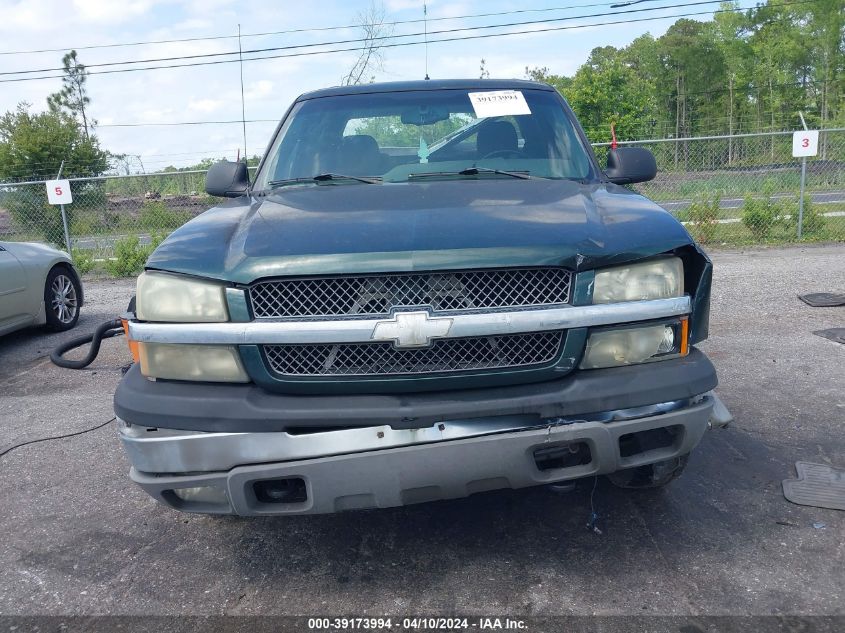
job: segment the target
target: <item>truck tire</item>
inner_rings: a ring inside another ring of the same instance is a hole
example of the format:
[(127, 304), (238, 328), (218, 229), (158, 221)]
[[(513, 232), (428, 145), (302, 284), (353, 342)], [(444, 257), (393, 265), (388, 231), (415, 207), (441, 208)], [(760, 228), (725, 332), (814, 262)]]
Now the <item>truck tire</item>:
[(607, 475), (608, 479), (617, 487), (629, 489), (643, 489), (663, 487), (681, 475), (689, 459), (689, 453), (674, 458), (652, 464), (621, 470)]

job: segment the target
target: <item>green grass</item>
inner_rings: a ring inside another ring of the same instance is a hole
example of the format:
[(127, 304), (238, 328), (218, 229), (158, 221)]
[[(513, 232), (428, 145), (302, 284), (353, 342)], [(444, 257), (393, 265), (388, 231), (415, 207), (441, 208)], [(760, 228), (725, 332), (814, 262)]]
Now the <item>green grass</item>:
[[(811, 233), (805, 232), (800, 242), (797, 237), (797, 232), (793, 223), (780, 223), (773, 227), (768, 235), (761, 239), (757, 237), (744, 225), (740, 222), (721, 224), (712, 227), (712, 239), (701, 243), (706, 246), (729, 247), (762, 245), (775, 246), (799, 243), (834, 242), (845, 242), (845, 217), (825, 217), (823, 228)], [(694, 227), (687, 225), (688, 229), (695, 235)]]
[[(677, 173), (659, 173), (654, 181), (635, 186), (639, 192), (658, 202), (693, 199), (698, 197), (719, 195), (723, 198), (743, 198), (748, 195), (759, 196), (796, 193), (800, 190), (800, 174), (792, 170), (765, 175), (755, 174), (723, 172), (715, 174)], [(821, 192), (845, 188), (845, 170), (836, 173), (818, 174), (807, 174), (806, 193)]]

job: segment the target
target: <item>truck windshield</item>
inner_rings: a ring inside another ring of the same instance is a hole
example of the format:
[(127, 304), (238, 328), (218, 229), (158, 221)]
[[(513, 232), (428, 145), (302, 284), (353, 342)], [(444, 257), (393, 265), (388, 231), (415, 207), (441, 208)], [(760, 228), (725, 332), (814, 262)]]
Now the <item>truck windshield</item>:
[(360, 184), (362, 177), (384, 182), (404, 182), (418, 179), (512, 177), (517, 174), (534, 178), (592, 180), (594, 172), (588, 152), (576, 131), (573, 120), (554, 92), (540, 90), (494, 91), (449, 89), (346, 95), (315, 98), (297, 103), (282, 126), (256, 179), (255, 190), (261, 190), (293, 183)]

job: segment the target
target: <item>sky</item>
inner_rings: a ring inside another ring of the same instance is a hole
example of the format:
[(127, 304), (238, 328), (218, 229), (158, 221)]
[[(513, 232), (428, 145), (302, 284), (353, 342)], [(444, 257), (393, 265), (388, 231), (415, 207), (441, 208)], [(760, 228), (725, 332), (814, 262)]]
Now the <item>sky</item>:
[[(360, 38), (360, 28), (350, 28), (255, 36), (259, 33), (355, 25), (371, 5), (371, 0), (302, 2), (252, 0), (0, 0), (0, 73), (60, 67), (63, 51), (76, 47), (81, 62), (88, 65), (122, 61), (238, 51), (237, 25), (241, 25), (243, 50), (309, 44)], [(566, 18), (557, 22), (474, 31), (480, 33), (532, 32), (502, 37), (429, 44), (428, 73), (433, 78), (478, 77), (482, 57), (492, 78), (525, 78), (525, 67), (546, 67), (554, 74), (572, 75), (596, 46), (624, 46), (646, 31), (659, 37), (677, 18), (667, 16), (714, 10), (716, 2), (672, 9), (658, 8), (697, 0), (650, 0), (644, 4), (613, 9), (610, 2), (589, 3), (584, 0), (535, 0), (511, 1), (427, 0), (428, 31)], [(207, 157), (234, 159), (244, 145), (241, 117), (240, 63), (213, 65), (89, 76), (90, 115), (99, 123), (97, 134), (104, 149), (137, 157), (147, 172), (170, 165), (185, 166)], [(357, 51), (243, 62), (244, 106), (247, 122), (246, 149), (249, 155), (261, 154), (290, 102), (303, 92), (339, 84), (357, 59)], [(384, 66), (369, 73), (379, 82), (424, 78), (426, 68), (425, 47), (416, 45), (384, 49)], [(0, 83), (0, 112), (11, 110), (21, 101), (31, 103), (33, 110), (45, 110), (47, 96), (61, 87), (60, 78)], [(423, 0), (375, 0), (384, 8), (387, 22), (418, 20), (423, 17)], [(81, 47), (227, 35), (228, 39), (87, 49)], [(235, 124), (117, 127), (111, 125), (235, 120)], [(423, 23), (395, 24), (393, 35), (423, 32)], [(596, 23), (648, 17), (662, 18), (629, 24), (589, 26)], [(642, 12), (578, 19), (574, 16), (615, 13), (648, 8)], [(522, 10), (516, 14), (473, 18), (468, 15)], [(540, 33), (537, 29), (580, 25), (584, 27)], [(430, 35), (432, 40), (473, 33)], [(60, 49), (53, 52), (21, 53), (38, 49)], [(417, 41), (420, 37), (404, 37), (393, 42)], [(0, 75), (0, 80), (27, 75)], [(692, 19), (707, 20), (711, 15), (698, 15)], [(328, 46), (296, 50), (319, 51)]]

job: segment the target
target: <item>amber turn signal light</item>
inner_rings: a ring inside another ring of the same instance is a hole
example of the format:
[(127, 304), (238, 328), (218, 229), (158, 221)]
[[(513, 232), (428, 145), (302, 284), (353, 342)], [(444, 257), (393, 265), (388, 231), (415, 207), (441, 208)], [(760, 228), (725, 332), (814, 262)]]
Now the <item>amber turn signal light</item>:
[(689, 322), (688, 318), (683, 318), (680, 322), (680, 326), (681, 331), (680, 342), (679, 350), (680, 356), (686, 356), (689, 351)]
[(130, 338), (127, 319), (121, 319), (123, 329), (128, 343), (129, 349), (133, 359), (133, 362), (138, 363), (140, 362), (140, 358), (138, 346), (138, 343)]

